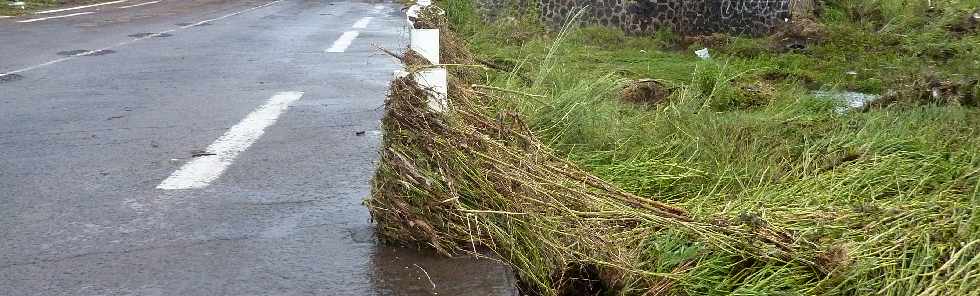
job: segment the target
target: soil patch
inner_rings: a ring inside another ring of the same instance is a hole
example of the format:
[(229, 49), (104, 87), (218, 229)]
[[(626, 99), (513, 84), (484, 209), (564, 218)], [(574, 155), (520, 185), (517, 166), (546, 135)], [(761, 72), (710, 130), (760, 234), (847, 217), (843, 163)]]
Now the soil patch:
[(815, 20), (807, 18), (794, 19), (778, 30), (770, 37), (772, 50), (777, 52), (798, 51), (807, 49), (811, 45), (823, 41), (827, 36), (827, 30), (825, 26)]
[(659, 81), (651, 79), (642, 79), (629, 84), (622, 90), (622, 100), (627, 102), (636, 104), (657, 105), (667, 100), (667, 99), (673, 92), (673, 90), (663, 83)]
[(962, 37), (968, 35), (972, 35), (977, 34), (980, 30), (980, 10), (978, 10), (967, 14), (960, 18), (960, 20), (953, 24), (948, 26), (948, 30), (954, 35), (958, 37)]

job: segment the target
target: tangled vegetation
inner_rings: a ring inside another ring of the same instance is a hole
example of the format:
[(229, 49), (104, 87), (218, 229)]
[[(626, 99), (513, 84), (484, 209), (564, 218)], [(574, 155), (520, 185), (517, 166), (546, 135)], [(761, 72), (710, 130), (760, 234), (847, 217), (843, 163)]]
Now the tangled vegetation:
[[(488, 248), (517, 270), (526, 292), (555, 295), (980, 295), (980, 111), (976, 106), (980, 37), (965, 20), (978, 6), (970, 1), (900, 1), (826, 1), (817, 35), (786, 44), (786, 34), (765, 38), (721, 36), (681, 37), (665, 32), (653, 37), (636, 37), (601, 28), (571, 28), (552, 33), (532, 18), (513, 17), (483, 24), (467, 0), (443, 1), (451, 28), (467, 38), (447, 38), (443, 63), (454, 64), (451, 97), (454, 111), (444, 116), (419, 107), (426, 96), (407, 79), (394, 81), (384, 122), (385, 138), (381, 163), (368, 204), (384, 238), (404, 242), (418, 242), (450, 254)], [(861, 109), (841, 109), (847, 103), (815, 95), (818, 90), (848, 90), (882, 94), (881, 99)], [(659, 99), (650, 104), (623, 99), (623, 90), (636, 89), (634, 81), (655, 82)], [(700, 61), (690, 50), (709, 47), (714, 58)], [(415, 67), (422, 67), (410, 54), (404, 59)]]

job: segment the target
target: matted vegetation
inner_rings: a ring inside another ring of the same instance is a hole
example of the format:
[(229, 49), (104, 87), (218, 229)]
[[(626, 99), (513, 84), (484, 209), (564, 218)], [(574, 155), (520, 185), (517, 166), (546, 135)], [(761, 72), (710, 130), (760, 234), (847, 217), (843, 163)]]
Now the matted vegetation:
[[(930, 10), (912, 1), (830, 1), (820, 21), (826, 26), (824, 39), (807, 43), (804, 49), (784, 50), (779, 40), (722, 36), (712, 49), (713, 60), (698, 60), (689, 49), (710, 45), (703, 38), (684, 48), (684, 39), (666, 32), (654, 37), (633, 37), (601, 28), (572, 29), (551, 33), (531, 19), (502, 19), (487, 27), (476, 18), (468, 0), (444, 1), (451, 25), (467, 39), (455, 41), (453, 54), (470, 47), (476, 55), (461, 64), (483, 63), (506, 69), (455, 81), (452, 96), (456, 112), (444, 117), (417, 108), (421, 94), (404, 80), (395, 81), (385, 121), (385, 148), (370, 206), (384, 237), (403, 242), (419, 242), (449, 253), (473, 251), (479, 245), (490, 248), (517, 270), (528, 291), (549, 295), (980, 295), (980, 111), (974, 106), (978, 71), (978, 35), (955, 27), (978, 4), (938, 0)], [(840, 111), (843, 103), (812, 95), (815, 89), (846, 89), (890, 95), (886, 101), (862, 110)], [(655, 79), (671, 89), (668, 97), (654, 105), (639, 105), (621, 100), (622, 90), (637, 79)], [(962, 86), (955, 91), (933, 95), (936, 85), (947, 82)], [(953, 54), (927, 54), (953, 48)]]

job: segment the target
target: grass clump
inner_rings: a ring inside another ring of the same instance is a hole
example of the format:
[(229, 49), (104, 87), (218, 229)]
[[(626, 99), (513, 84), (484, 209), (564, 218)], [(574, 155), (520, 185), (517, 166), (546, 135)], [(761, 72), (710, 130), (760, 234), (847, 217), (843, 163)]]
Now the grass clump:
[[(386, 140), (371, 207), (385, 237), (428, 244), (450, 253), (487, 246), (516, 268), (528, 291), (549, 295), (863, 295), (979, 295), (980, 289), (980, 111), (966, 99), (969, 90), (932, 95), (943, 83), (957, 81), (962, 90), (976, 89), (978, 36), (949, 30), (951, 24), (977, 3), (937, 0), (931, 9), (894, 0), (868, 2), (827, 1), (821, 21), (826, 28), (826, 38), (799, 50), (774, 49), (770, 39), (730, 36), (712, 48), (713, 60), (699, 60), (689, 51), (702, 43), (678, 50), (679, 37), (667, 32), (650, 37), (627, 36), (598, 27), (546, 33), (533, 20), (509, 19), (494, 27), (447, 9), (453, 28), (467, 32), (463, 48), (473, 50), (473, 60), (509, 67), (476, 80), (456, 80), (455, 112), (443, 118), (397, 102), (425, 97), (406, 82), (396, 82), (385, 123)], [(672, 87), (669, 98), (651, 107), (621, 101), (622, 88), (639, 79), (654, 79)], [(813, 95), (815, 89), (839, 89), (873, 92), (891, 100), (868, 109), (840, 112), (842, 103)], [(877, 6), (882, 17), (865, 17)]]

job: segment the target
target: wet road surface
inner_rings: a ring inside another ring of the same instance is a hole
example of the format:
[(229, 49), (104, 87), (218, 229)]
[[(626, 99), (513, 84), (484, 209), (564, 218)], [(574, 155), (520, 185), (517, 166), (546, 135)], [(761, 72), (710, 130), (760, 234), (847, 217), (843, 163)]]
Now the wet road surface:
[[(0, 129), (0, 295), (433, 295), (514, 295), (513, 280), (507, 269), (490, 262), (465, 258), (448, 259), (378, 244), (363, 200), (367, 195), (380, 139), (379, 124), (386, 87), (398, 63), (374, 47), (403, 48), (407, 33), (398, 4), (375, 1), (238, 1), (222, 0), (172, 1), (134, 1), (48, 14), (0, 19), (0, 74)], [(350, 31), (358, 32), (350, 42), (337, 41)]]

